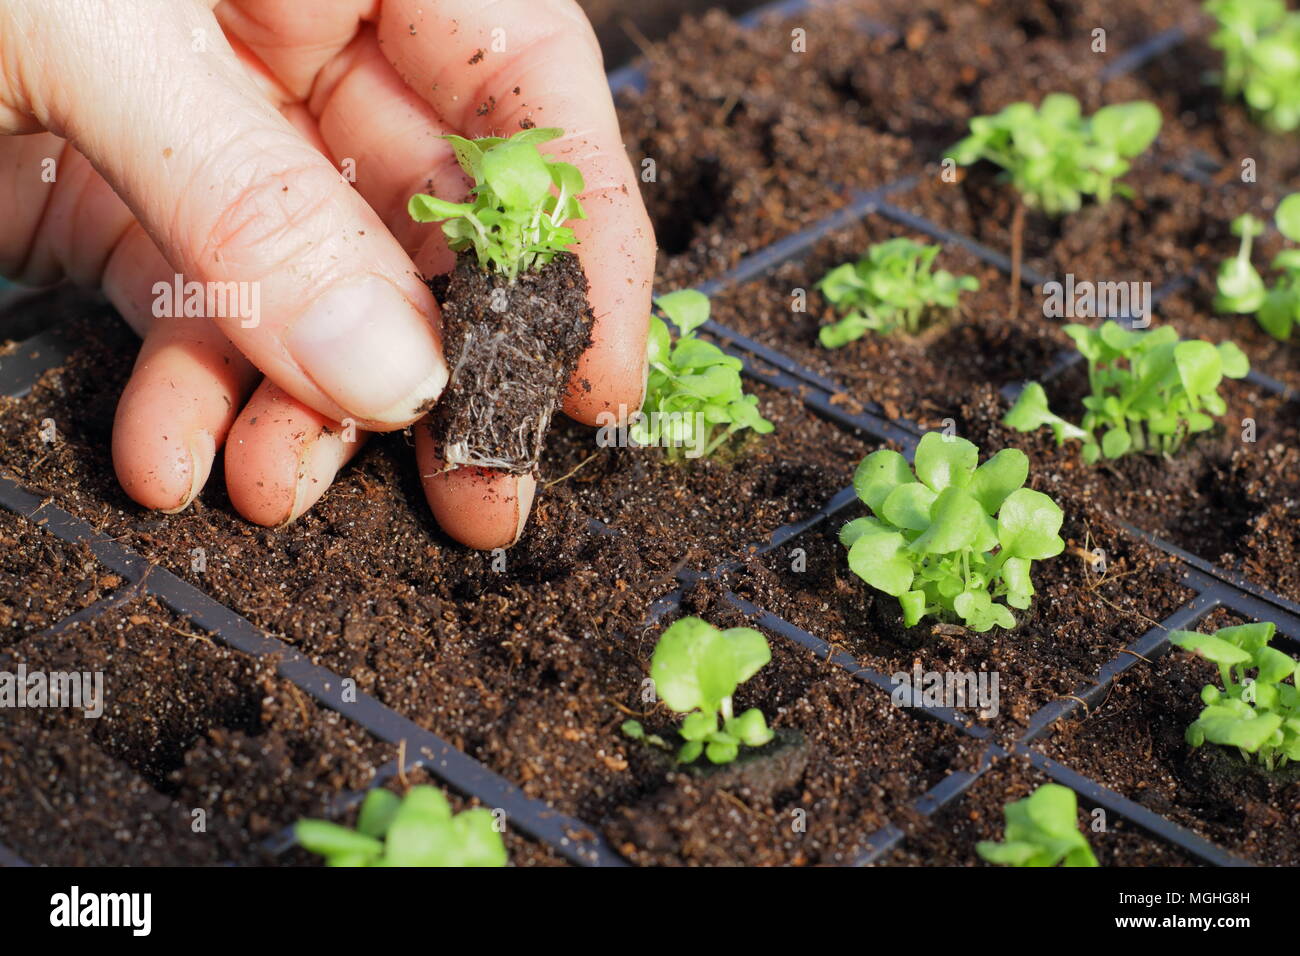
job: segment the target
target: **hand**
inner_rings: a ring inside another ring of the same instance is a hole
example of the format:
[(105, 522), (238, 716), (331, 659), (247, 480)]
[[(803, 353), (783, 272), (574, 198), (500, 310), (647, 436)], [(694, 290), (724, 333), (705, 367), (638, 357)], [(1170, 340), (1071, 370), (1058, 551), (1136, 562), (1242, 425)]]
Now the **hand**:
[[(587, 219), (575, 224), (596, 318), (592, 346), (582, 358), (564, 405), (567, 414), (591, 425), (600, 411), (639, 408), (644, 386), (644, 349), (654, 257), (653, 236), (622, 144), (595, 36), (573, 0), (222, 0), (5, 0), (0, 9), (0, 133), (0, 156), (0, 194), (7, 212), (0, 226), (0, 272), (26, 282), (100, 282), (112, 303), (143, 337), (141, 353), (117, 410), (113, 439), (114, 466), (125, 492), (146, 507), (176, 512), (199, 494), (223, 443), (229, 498), (245, 518), (269, 526), (296, 519), (317, 500), (369, 431), (404, 428), (426, 411), (448, 381), (438, 333), (438, 307), (419, 276), (450, 270), (453, 260), (438, 228), (411, 222), (404, 211), (410, 194), (424, 190), (458, 202), (469, 186), (442, 134), (509, 135), (528, 122), (567, 130), (547, 151), (583, 170)], [(417, 455), (429, 505), (448, 534), (478, 549), (510, 545), (522, 532), (535, 490), (534, 479), (461, 468), (441, 475), (425, 429), (417, 429)], [(162, 291), (177, 275), (244, 295), (212, 317), (183, 317)], [(348, 420), (357, 424), (357, 441), (345, 441)]]

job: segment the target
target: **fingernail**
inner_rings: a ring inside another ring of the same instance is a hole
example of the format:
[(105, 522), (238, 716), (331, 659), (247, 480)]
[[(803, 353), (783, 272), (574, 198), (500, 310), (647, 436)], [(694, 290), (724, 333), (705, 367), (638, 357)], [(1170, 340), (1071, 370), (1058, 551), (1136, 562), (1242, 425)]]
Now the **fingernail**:
[(215, 441), (212, 435), (204, 431), (198, 433), (190, 440), (189, 447), (191, 480), (188, 494), (175, 508), (161, 509), (164, 513), (175, 514), (185, 510), (203, 489), (209, 476), (212, 463), (215, 456)]
[(527, 524), (536, 490), (536, 484), (535, 479), (522, 476), (516, 480), (517, 521), (515, 534), (509, 546), (516, 544), (522, 536)]
[(409, 424), (439, 397), (448, 379), (448, 370), (437, 348), (429, 321), (390, 283), (374, 275), (345, 280), (326, 291), (306, 309), (288, 336), (287, 346), (292, 356), (321, 390), (348, 413), (366, 421), (393, 426)]
[(294, 499), (288, 515), (280, 525), (288, 524), (296, 520), (316, 503), (330, 486), (343, 464), (345, 456), (344, 445), (337, 432), (322, 431), (320, 436), (308, 444), (299, 460)]

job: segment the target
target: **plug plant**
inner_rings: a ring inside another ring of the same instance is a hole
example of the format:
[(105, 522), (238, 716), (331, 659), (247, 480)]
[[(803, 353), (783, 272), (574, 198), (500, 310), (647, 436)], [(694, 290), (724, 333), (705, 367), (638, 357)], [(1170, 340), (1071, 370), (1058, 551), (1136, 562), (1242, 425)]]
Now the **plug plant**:
[(472, 867), (507, 865), (507, 854), (501, 835), (496, 829), (492, 813), (484, 808), (473, 808), (454, 815), (445, 795), (434, 786), (413, 786), (402, 799), (384, 788), (371, 790), (362, 803), (355, 831), (325, 820), (301, 819), (294, 828), (299, 845), (324, 857), (328, 866), (362, 867), (375, 866)]
[(853, 482), (858, 496), (873, 513), (849, 522), (840, 530), (840, 541), (848, 550), (848, 567), (875, 589), (898, 598), (907, 627), (927, 616), (961, 621), (970, 629), (982, 633), (995, 626), (1011, 629), (1017, 624), (1010, 608), (1028, 609), (1033, 593), (1031, 562), (1059, 555), (1065, 544), (1058, 534), (1064, 515), (1048, 495), (1022, 487), (1028, 475), (1028, 456), (1016, 449), (1003, 449), (980, 466), (977, 446), (964, 439), (932, 432), (922, 437), (915, 454), (915, 472), (900, 453), (886, 449), (871, 453), (857, 468)]
[(474, 182), (469, 202), (454, 203), (424, 194), (413, 195), (407, 204), (410, 217), (418, 222), (441, 222), (450, 248), (456, 252), (473, 249), (481, 269), (503, 275), (512, 282), (520, 273), (542, 268), (576, 241), (567, 220), (586, 218), (577, 197), (584, 188), (584, 180), (577, 167), (542, 156), (537, 147), (564, 134), (559, 128), (532, 128), (507, 138), (489, 137), (471, 140), (451, 134), (444, 137), (452, 143), (459, 165)]
[(709, 320), (710, 306), (708, 298), (696, 290), (681, 290), (656, 298), (657, 307), (678, 330), (675, 343), (666, 323), (657, 316), (651, 315), (647, 353), (649, 371), (642, 413), (628, 433), (636, 444), (665, 447), (669, 458), (681, 458), (683, 448), (691, 448), (698, 430), (703, 446), (692, 450), (692, 456), (712, 454), (735, 434), (748, 429), (760, 435), (772, 432), (774, 426), (759, 413), (757, 396), (744, 394), (740, 372), (743, 362), (695, 335), (695, 330)]
[(1082, 401), (1086, 410), (1080, 427), (1051, 412), (1042, 385), (1029, 383), (1002, 422), (1022, 433), (1050, 425), (1059, 446), (1067, 440), (1081, 440), (1083, 458), (1088, 464), (1137, 452), (1172, 455), (1182, 447), (1188, 437), (1208, 430), (1214, 426), (1213, 416), (1224, 414), (1227, 405), (1218, 390), (1223, 378), (1243, 378), (1249, 371), (1249, 360), (1231, 341), (1216, 345), (1200, 340), (1181, 341), (1173, 327), (1165, 326), (1147, 331), (1127, 329), (1111, 319), (1096, 328), (1075, 324), (1064, 327), (1088, 363), (1090, 394)]
[(951, 147), (945, 156), (964, 166), (985, 159), (1003, 168), (1003, 178), (1013, 184), (1026, 204), (1054, 217), (1078, 210), (1089, 195), (1104, 203), (1116, 192), (1130, 196), (1131, 190), (1116, 181), (1130, 170), (1131, 160), (1149, 148), (1161, 128), (1161, 114), (1153, 103), (1142, 101), (1105, 106), (1086, 119), (1075, 96), (1058, 93), (1047, 95), (1037, 109), (1027, 102), (1013, 103), (995, 115), (972, 118), (969, 135)]
[(980, 283), (972, 276), (956, 276), (945, 270), (934, 271), (934, 261), (940, 250), (939, 245), (925, 245), (904, 236), (873, 245), (857, 263), (844, 263), (830, 270), (816, 286), (843, 317), (819, 330), (819, 340), (825, 348), (838, 348), (858, 339), (869, 331), (887, 334), (902, 330), (910, 334), (919, 332), (923, 317), (933, 308), (954, 309), (962, 291), (978, 289)]
[(1216, 20), (1217, 28), (1210, 38), (1210, 45), (1223, 52), (1223, 67), (1220, 79), (1224, 94), (1229, 97), (1241, 96), (1262, 125), (1273, 132), (1289, 132), (1300, 126), (1300, 13), (1288, 11), (1284, 0), (1209, 0), (1204, 7)]
[(1288, 760), (1300, 760), (1300, 662), (1268, 644), (1276, 630), (1272, 622), (1260, 622), (1222, 628), (1209, 635), (1188, 631), (1174, 631), (1170, 636), (1171, 643), (1217, 664), (1223, 688), (1208, 684), (1200, 691), (1204, 709), (1186, 731), (1186, 741), (1193, 747), (1201, 747), (1206, 741), (1228, 747), (1236, 747), (1247, 761), (1253, 756), (1269, 770), (1284, 766)]
[(1098, 867), (1098, 862), (1077, 822), (1077, 799), (1073, 790), (1055, 783), (1049, 783), (1041, 786), (1026, 798), (1007, 804), (1004, 809), (1005, 823), (1005, 842), (982, 841), (975, 847), (980, 857), (990, 863), (1019, 867)]
[[(732, 701), (737, 688), (771, 660), (770, 647), (760, 631), (742, 627), (721, 630), (697, 617), (683, 617), (662, 633), (652, 657), (651, 674), (658, 696), (673, 711), (686, 715), (678, 732), (685, 742), (676, 753), (679, 763), (692, 763), (703, 754), (715, 765), (735, 761), (741, 746), (760, 747), (774, 739), (761, 710), (755, 707), (735, 715)], [(633, 738), (667, 748), (661, 737), (647, 734), (640, 723), (631, 719), (622, 725), (623, 732)]]
[[(1251, 261), (1253, 239), (1264, 232), (1264, 224), (1253, 215), (1245, 214), (1232, 221), (1232, 232), (1241, 238), (1238, 254), (1220, 265), (1217, 277), (1216, 308), (1222, 312), (1255, 315), (1260, 327), (1281, 341), (1289, 339), (1293, 329), (1300, 321), (1300, 248), (1284, 249), (1274, 259), (1270, 267), (1280, 273), (1270, 289)], [(1275, 222), (1282, 235), (1294, 242), (1300, 243), (1300, 193), (1294, 193), (1282, 200), (1275, 213)]]

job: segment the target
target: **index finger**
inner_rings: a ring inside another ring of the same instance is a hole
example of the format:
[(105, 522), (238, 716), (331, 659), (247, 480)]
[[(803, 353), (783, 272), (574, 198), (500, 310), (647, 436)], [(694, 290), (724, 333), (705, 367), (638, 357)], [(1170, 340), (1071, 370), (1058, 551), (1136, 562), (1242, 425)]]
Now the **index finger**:
[(379, 26), (380, 47), (405, 81), (434, 107), (449, 126), (468, 136), (508, 135), (531, 126), (560, 127), (566, 135), (547, 145), (546, 151), (580, 168), (588, 185), (581, 198), (588, 219), (572, 223), (579, 241), (575, 249), (586, 271), (595, 320), (592, 345), (580, 360), (566, 396), (565, 411), (591, 425), (601, 411), (637, 410), (644, 389), (645, 347), (655, 255), (654, 237), (621, 136), (598, 45), (585, 16), (572, 0), (503, 0), (486, 4), (479, 0), (390, 0), (383, 6)]

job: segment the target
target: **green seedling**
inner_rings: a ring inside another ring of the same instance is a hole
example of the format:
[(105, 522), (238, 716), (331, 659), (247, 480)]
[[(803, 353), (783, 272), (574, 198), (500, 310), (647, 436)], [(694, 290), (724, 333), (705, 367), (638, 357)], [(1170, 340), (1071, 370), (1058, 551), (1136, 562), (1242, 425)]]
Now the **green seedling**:
[(1064, 327), (1087, 361), (1091, 394), (1082, 401), (1086, 410), (1080, 428), (1051, 412), (1042, 385), (1029, 383), (1002, 423), (1025, 433), (1046, 425), (1052, 428), (1059, 446), (1067, 440), (1081, 440), (1083, 458), (1089, 464), (1138, 452), (1165, 455), (1176, 454), (1188, 437), (1208, 430), (1214, 426), (1213, 416), (1223, 415), (1227, 405), (1218, 390), (1223, 378), (1243, 378), (1249, 371), (1249, 360), (1231, 341), (1216, 345), (1200, 340), (1180, 341), (1176, 331), (1169, 325), (1148, 331), (1129, 330), (1112, 320), (1096, 328), (1074, 324)]
[(907, 627), (928, 616), (961, 621), (973, 631), (984, 632), (995, 626), (1011, 629), (1017, 623), (1009, 608), (1028, 609), (1034, 592), (1030, 574), (1032, 561), (1057, 556), (1065, 546), (1058, 533), (1064, 517), (1060, 508), (1046, 495), (1023, 486), (1028, 474), (1028, 457), (1018, 449), (1004, 449), (979, 466), (977, 446), (964, 439), (932, 432), (922, 438), (915, 454), (915, 473), (901, 454), (887, 449), (872, 453), (856, 468), (854, 489), (873, 514), (850, 521), (840, 530), (840, 541), (848, 550), (848, 567), (874, 588), (898, 598)]
[(1217, 664), (1224, 689), (1208, 684), (1201, 691), (1201, 701), (1206, 705), (1196, 720), (1186, 730), (1186, 741), (1193, 747), (1201, 747), (1206, 741), (1228, 747), (1236, 747), (1248, 761), (1252, 755), (1269, 770), (1285, 766), (1288, 760), (1300, 760), (1300, 661), (1268, 645), (1276, 630), (1272, 622), (1261, 622), (1222, 628), (1209, 635), (1187, 631), (1174, 631), (1170, 636), (1171, 643)]
[(1284, 0), (1208, 0), (1204, 8), (1217, 20), (1217, 29), (1210, 38), (1210, 45), (1223, 51), (1224, 58), (1221, 85), (1226, 96), (1243, 98), (1260, 124), (1275, 132), (1289, 132), (1300, 126), (1300, 13), (1288, 11)]
[(499, 273), (512, 281), (522, 272), (540, 269), (575, 242), (575, 235), (565, 222), (586, 217), (577, 198), (584, 188), (584, 180), (577, 167), (542, 156), (537, 147), (564, 134), (559, 128), (532, 128), (508, 138), (489, 137), (472, 140), (454, 135), (444, 136), (451, 142), (460, 166), (474, 182), (469, 202), (454, 203), (424, 194), (413, 195), (408, 204), (409, 215), (417, 222), (441, 222), (450, 248), (456, 252), (473, 249), (482, 270)]
[(989, 863), (1019, 867), (1095, 867), (1099, 864), (1077, 822), (1077, 799), (1073, 790), (1055, 783), (1049, 783), (1041, 786), (1026, 798), (1007, 804), (1004, 809), (1005, 821), (1005, 842), (982, 841), (975, 847), (980, 857)]
[[(754, 629), (741, 627), (721, 630), (696, 617), (682, 617), (662, 633), (652, 657), (651, 672), (659, 698), (672, 710), (686, 716), (678, 732), (685, 742), (677, 752), (677, 761), (691, 764), (703, 753), (714, 765), (735, 761), (742, 744), (757, 748), (770, 742), (774, 736), (760, 710), (754, 707), (736, 716), (733, 711), (733, 696), (737, 687), (770, 661), (770, 649), (764, 636)], [(625, 735), (670, 750), (663, 738), (647, 734), (640, 723), (630, 719), (621, 726)]]
[(364, 867), (371, 866), (481, 867), (507, 865), (507, 852), (491, 811), (479, 807), (454, 814), (444, 794), (433, 786), (413, 786), (402, 799), (386, 789), (372, 789), (363, 801), (355, 830), (328, 821), (308, 819), (300, 820), (294, 828), (299, 845), (324, 857), (328, 866)]
[(908, 238), (896, 238), (872, 246), (864, 257), (855, 263), (846, 263), (831, 269), (816, 286), (842, 316), (838, 321), (819, 330), (819, 340), (825, 348), (838, 348), (858, 339), (869, 331), (887, 334), (901, 330), (914, 335), (920, 330), (923, 317), (934, 308), (954, 309), (961, 291), (979, 289), (978, 280), (971, 276), (957, 277), (945, 270), (933, 271), (934, 261), (940, 250), (939, 246), (922, 244)]
[(1130, 160), (1147, 150), (1159, 132), (1163, 118), (1155, 105), (1144, 101), (1106, 106), (1084, 119), (1077, 98), (1059, 93), (1046, 96), (1037, 110), (1027, 102), (1013, 103), (995, 115), (972, 118), (969, 135), (949, 149), (945, 156), (964, 166), (986, 159), (1004, 169), (1003, 178), (1012, 183), (1027, 205), (1054, 217), (1079, 210), (1087, 195), (1106, 203), (1114, 192), (1131, 196), (1131, 190), (1116, 181), (1130, 170)]
[(757, 396), (744, 394), (740, 372), (743, 362), (695, 335), (695, 330), (709, 319), (710, 310), (709, 298), (696, 290), (681, 290), (655, 299), (658, 308), (678, 330), (674, 343), (667, 324), (657, 316), (651, 316), (647, 351), (649, 366), (646, 394), (641, 413), (628, 433), (636, 444), (665, 447), (669, 458), (691, 457), (712, 454), (734, 435), (747, 429), (759, 434), (771, 433), (774, 426), (759, 413)]
[[(1245, 214), (1232, 221), (1232, 232), (1242, 238), (1237, 256), (1222, 263), (1218, 272), (1215, 306), (1221, 312), (1253, 314), (1262, 328), (1279, 340), (1288, 340), (1294, 327), (1300, 323), (1300, 248), (1283, 249), (1272, 261), (1272, 268), (1281, 272), (1274, 286), (1270, 289), (1251, 262), (1252, 241), (1264, 231), (1264, 224), (1254, 216)], [(1300, 193), (1294, 193), (1282, 200), (1276, 211), (1275, 222), (1282, 235), (1294, 242), (1300, 243)]]

